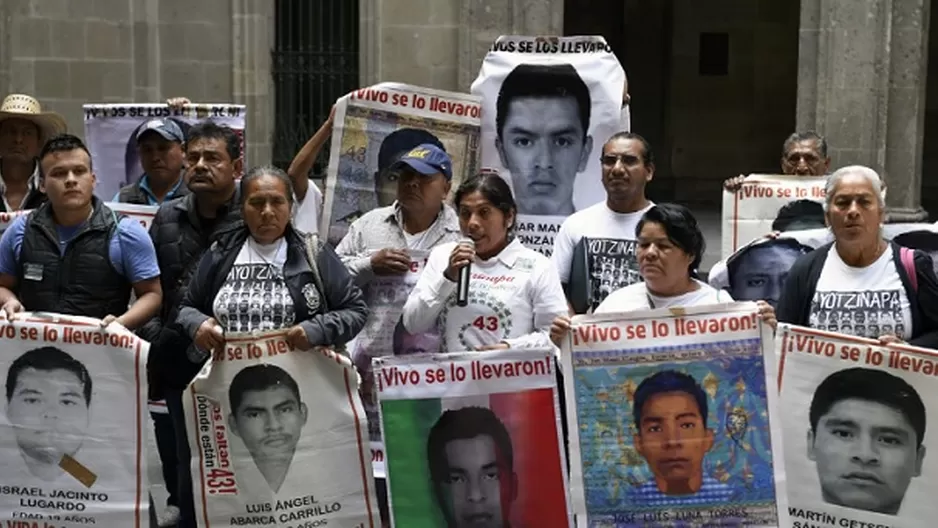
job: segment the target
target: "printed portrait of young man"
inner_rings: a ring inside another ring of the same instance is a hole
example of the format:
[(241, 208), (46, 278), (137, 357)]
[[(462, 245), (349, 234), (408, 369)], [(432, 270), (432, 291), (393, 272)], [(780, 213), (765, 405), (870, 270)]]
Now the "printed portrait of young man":
[(63, 468), (73, 466), (89, 430), (92, 393), (92, 380), (84, 364), (59, 348), (47, 346), (27, 351), (12, 362), (6, 377), (6, 413), (24, 464), (29, 474), (45, 482), (60, 482), (71, 478)]
[(431, 429), (427, 440), (427, 457), (436, 501), (448, 528), (510, 528), (511, 509), (518, 493), (518, 478), (514, 471), (514, 453), (511, 438), (505, 426), (491, 409), (479, 407), (465, 407), (455, 410), (445, 411)]
[(631, 492), (630, 501), (636, 505), (651, 506), (682, 505), (687, 503), (687, 497), (693, 497), (695, 503), (708, 503), (717, 504), (729, 498), (733, 489), (704, 472), (704, 459), (714, 444), (714, 432), (707, 427), (708, 405), (706, 393), (692, 376), (672, 370), (664, 370), (645, 378), (636, 389), (633, 402), (633, 415), (636, 432), (633, 439), (634, 448), (645, 461), (653, 478)]
[(926, 430), (926, 409), (917, 391), (904, 380), (885, 371), (858, 367), (838, 371), (825, 378), (815, 390), (809, 409), (810, 426), (807, 432), (807, 456), (815, 465), (821, 488), (821, 498), (826, 503), (844, 507), (890, 515), (898, 514), (912, 479), (921, 475), (926, 449), (923, 444)]
[(589, 130), (592, 104), (589, 89), (572, 64), (526, 64), (517, 65), (505, 78), (499, 90), (496, 106), (496, 147), (502, 164), (510, 173), (513, 193), (517, 204), (518, 214), (527, 215), (567, 216), (575, 212), (573, 197), (577, 174), (585, 170), (594, 145)]
[(268, 364), (248, 366), (237, 373), (229, 386), (229, 426), (234, 434), (240, 438), (250, 454), (258, 470), (275, 493), (279, 491), (287, 476), (304, 426), (308, 417), (308, 408), (301, 398), (298, 386), (293, 377), (280, 367)]

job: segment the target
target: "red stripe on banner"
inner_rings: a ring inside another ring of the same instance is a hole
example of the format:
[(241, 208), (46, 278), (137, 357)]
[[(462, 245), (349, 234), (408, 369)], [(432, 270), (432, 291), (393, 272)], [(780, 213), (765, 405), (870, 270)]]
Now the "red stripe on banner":
[(135, 528), (141, 528), (141, 518), (140, 514), (142, 494), (142, 477), (143, 457), (142, 434), (143, 430), (142, 413), (140, 402), (140, 396), (142, 391), (140, 375), (141, 348), (142, 342), (138, 340), (135, 355), (134, 367), (135, 365), (136, 409), (136, 462), (137, 484), (137, 490), (135, 502)]
[[(511, 507), (510, 526), (536, 526), (540, 528), (567, 527), (568, 522), (561, 450), (559, 442), (559, 419), (554, 408), (554, 391), (545, 388), (529, 390), (513, 393), (494, 394), (490, 396), (490, 408), (502, 421), (508, 430), (511, 438), (514, 461), (513, 468), (517, 478), (516, 497)], [(507, 505), (503, 503), (503, 508), (507, 509)]]
[(364, 456), (364, 445), (362, 436), (362, 419), (357, 410), (355, 404), (355, 397), (359, 397), (357, 391), (353, 394), (350, 384), (349, 377), (349, 368), (343, 368), (346, 391), (351, 410), (356, 422), (356, 435), (360, 464), (360, 469), (363, 485), (364, 483), (364, 492), (369, 521), (369, 527), (374, 527), (373, 508), (370, 502), (370, 481), (365, 464), (371, 465), (370, 448), (370, 443), (369, 441), (368, 450), (369, 455), (367, 463)]

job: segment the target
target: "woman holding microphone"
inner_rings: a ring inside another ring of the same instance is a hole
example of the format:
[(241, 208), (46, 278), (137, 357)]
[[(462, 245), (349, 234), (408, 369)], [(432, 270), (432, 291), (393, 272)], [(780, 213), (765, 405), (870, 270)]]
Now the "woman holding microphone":
[[(524, 246), (514, 236), (517, 209), (508, 184), (498, 174), (479, 174), (466, 181), (457, 189), (454, 200), (464, 240), (439, 245), (431, 252), (425, 269), (405, 304), (402, 319), (404, 329), (412, 335), (437, 329), (441, 336), (441, 352), (469, 350), (551, 347), (549, 329), (554, 318), (568, 313), (568, 307), (557, 272), (548, 258)], [(469, 273), (465, 295), (456, 295), (462, 274)]]

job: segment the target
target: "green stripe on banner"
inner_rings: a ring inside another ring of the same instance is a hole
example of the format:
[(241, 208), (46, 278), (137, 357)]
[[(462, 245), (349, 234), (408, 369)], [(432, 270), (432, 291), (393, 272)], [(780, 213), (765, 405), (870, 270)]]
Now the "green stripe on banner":
[(392, 514), (396, 526), (402, 528), (437, 528), (446, 524), (435, 501), (427, 460), (426, 443), (430, 429), (439, 418), (442, 412), (440, 400), (436, 399), (418, 400), (392, 400), (382, 402), (383, 428), (390, 493), (392, 502)]

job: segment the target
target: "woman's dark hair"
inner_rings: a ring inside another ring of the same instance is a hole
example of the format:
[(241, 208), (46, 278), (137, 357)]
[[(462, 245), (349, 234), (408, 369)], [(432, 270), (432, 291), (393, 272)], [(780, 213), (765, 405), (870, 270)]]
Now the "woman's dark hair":
[[(466, 196), (475, 192), (479, 192), (498, 209), (506, 215), (518, 212), (509, 184), (503, 178), (496, 173), (484, 172), (475, 175), (462, 182), (455, 192), (454, 199), (454, 206), (458, 209), (461, 202)], [(515, 225), (511, 225), (509, 231), (511, 232)]]
[(662, 226), (669, 240), (686, 253), (694, 257), (688, 271), (691, 277), (697, 278), (697, 271), (700, 265), (706, 246), (704, 238), (696, 219), (689, 209), (679, 204), (664, 203), (655, 205), (644, 214), (637, 224), (635, 234), (638, 238), (646, 222), (656, 223)]
[(247, 198), (247, 190), (251, 182), (261, 177), (266, 176), (274, 177), (279, 180), (284, 184), (287, 194), (287, 201), (292, 207), (294, 199), (294, 194), (292, 182), (286, 173), (278, 167), (267, 165), (252, 168), (240, 181), (240, 198), (242, 206)]

